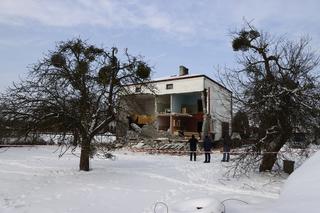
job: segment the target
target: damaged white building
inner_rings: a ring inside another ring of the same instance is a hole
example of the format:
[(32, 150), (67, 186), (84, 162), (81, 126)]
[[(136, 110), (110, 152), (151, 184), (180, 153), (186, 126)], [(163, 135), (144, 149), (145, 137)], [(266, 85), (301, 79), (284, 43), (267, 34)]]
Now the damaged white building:
[(156, 89), (154, 93), (140, 85), (130, 85), (135, 94), (130, 101), (129, 120), (141, 126), (148, 124), (152, 124), (160, 131), (167, 131), (175, 135), (182, 135), (189, 136), (193, 134), (199, 137), (205, 133), (213, 136), (215, 140), (219, 140), (223, 132), (231, 132), (232, 106), (232, 92), (225, 87), (207, 76), (202, 74), (189, 75), (187, 67), (180, 66), (179, 75), (154, 80), (149, 83)]

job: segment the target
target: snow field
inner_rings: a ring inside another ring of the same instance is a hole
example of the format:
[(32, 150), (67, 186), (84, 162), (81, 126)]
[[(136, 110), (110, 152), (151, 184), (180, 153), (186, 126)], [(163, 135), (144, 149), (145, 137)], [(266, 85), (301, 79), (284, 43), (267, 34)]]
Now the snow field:
[(24, 147), (10, 148), (3, 152), (4, 148), (0, 149), (0, 212), (7, 213), (49, 213), (53, 212), (78, 213), (93, 212), (128, 213), (138, 213), (167, 212), (163, 206), (154, 210), (155, 204), (162, 201), (169, 207), (169, 212), (173, 212), (174, 208), (188, 200), (196, 200), (204, 202), (211, 199), (221, 201), (226, 200), (224, 204), (228, 213), (235, 212), (244, 212), (249, 206), (258, 209), (270, 204), (279, 197), (280, 190), (287, 176), (275, 176), (268, 174), (255, 174), (249, 178), (245, 177), (237, 179), (224, 176), (228, 163), (221, 163), (221, 154), (212, 154), (212, 163), (208, 164), (203, 163), (204, 156), (197, 156), (198, 162), (189, 162), (189, 156), (153, 155), (141, 153), (134, 153), (127, 151), (120, 151), (115, 153), (118, 158), (114, 161), (96, 158), (91, 160), (91, 172), (82, 172), (78, 170), (79, 158), (68, 151), (62, 158), (58, 158), (58, 153), (53, 151), (57, 150), (57, 146), (40, 146), (30, 148)]

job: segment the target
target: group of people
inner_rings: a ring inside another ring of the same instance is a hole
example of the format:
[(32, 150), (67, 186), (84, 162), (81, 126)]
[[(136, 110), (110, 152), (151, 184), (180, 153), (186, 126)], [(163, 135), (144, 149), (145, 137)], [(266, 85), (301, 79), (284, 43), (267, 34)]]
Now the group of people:
[[(229, 135), (228, 134), (224, 134), (222, 138), (223, 146), (223, 157), (221, 161), (224, 162), (229, 162), (230, 158), (230, 154), (231, 140)], [(204, 163), (210, 163), (211, 157), (211, 150), (213, 146), (213, 143), (211, 139), (208, 135), (206, 135), (203, 141), (203, 147), (205, 155), (205, 159)], [(190, 161), (194, 160), (195, 161), (196, 161), (196, 157), (197, 153), (196, 154), (198, 141), (194, 135), (191, 135), (193, 136), (189, 139), (190, 153)]]

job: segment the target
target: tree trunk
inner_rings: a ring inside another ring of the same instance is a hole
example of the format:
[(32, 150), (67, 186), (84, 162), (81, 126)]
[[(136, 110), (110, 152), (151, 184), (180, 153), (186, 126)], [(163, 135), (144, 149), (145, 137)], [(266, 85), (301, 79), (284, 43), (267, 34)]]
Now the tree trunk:
[(90, 169), (89, 159), (90, 157), (90, 140), (88, 139), (83, 139), (81, 146), (80, 162), (79, 169), (83, 171), (89, 171)]
[(201, 138), (204, 139), (207, 134), (208, 136), (208, 116), (207, 107), (207, 103), (206, 98), (207, 100), (207, 95), (206, 90), (204, 90), (201, 95), (202, 104), (203, 110), (203, 118), (202, 131)]
[(277, 158), (277, 154), (275, 153), (265, 153), (264, 152), (262, 161), (259, 168), (260, 173), (261, 172), (268, 171), (271, 171), (275, 162), (276, 162)]
[(282, 134), (281, 132), (280, 138), (279, 140), (271, 141), (273, 142), (269, 143), (266, 149), (266, 153), (263, 154), (263, 158), (261, 163), (259, 169), (260, 172), (269, 171), (271, 171), (277, 159), (277, 155), (280, 150), (287, 141), (289, 139), (289, 135), (288, 132), (283, 132)]

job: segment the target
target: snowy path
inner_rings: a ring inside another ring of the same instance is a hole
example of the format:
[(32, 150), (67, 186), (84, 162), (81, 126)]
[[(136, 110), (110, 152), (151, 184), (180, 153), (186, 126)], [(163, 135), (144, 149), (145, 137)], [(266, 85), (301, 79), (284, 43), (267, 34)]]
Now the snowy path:
[[(280, 188), (284, 182), (284, 178), (264, 175), (256, 175), (250, 178), (244, 178), (238, 179), (228, 178), (223, 175), (227, 170), (220, 161), (221, 156), (217, 154), (212, 156), (213, 163), (207, 164), (202, 163), (203, 156), (199, 156), (197, 162), (189, 162), (187, 156), (149, 155), (140, 153), (118, 152), (116, 161), (101, 159), (95, 159), (91, 161), (92, 172), (78, 172), (78, 157), (68, 153), (59, 159), (57, 153), (53, 153), (56, 147), (38, 147), (36, 148), (11, 148), (7, 151), (0, 154), (0, 212), (7, 213), (49, 213), (57, 212), (76, 213), (88, 212), (151, 213), (156, 202), (159, 201), (167, 203), (169, 207), (175, 203), (188, 199), (212, 197), (221, 201), (230, 198), (240, 199), (252, 204), (267, 203), (278, 198)], [(233, 205), (228, 212), (239, 212)]]

